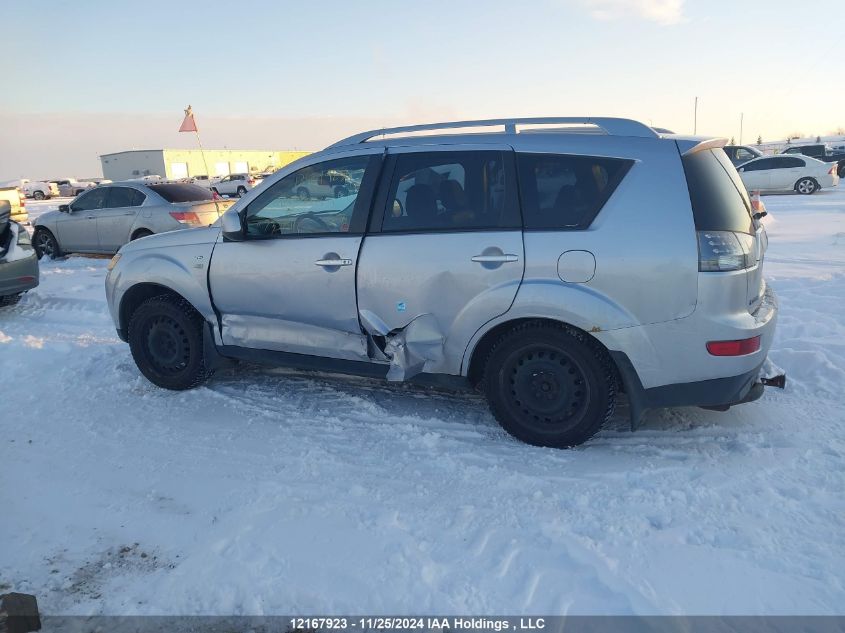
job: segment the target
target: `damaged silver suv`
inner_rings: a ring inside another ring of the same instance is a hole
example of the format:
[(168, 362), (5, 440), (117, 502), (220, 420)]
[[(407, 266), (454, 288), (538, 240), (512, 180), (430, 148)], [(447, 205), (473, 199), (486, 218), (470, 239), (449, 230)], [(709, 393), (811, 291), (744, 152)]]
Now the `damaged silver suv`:
[[(481, 389), (503, 428), (532, 445), (574, 446), (590, 438), (612, 414), (619, 391), (627, 393), (633, 428), (647, 408), (692, 405), (721, 409), (759, 398), (766, 380), (760, 373), (774, 334), (777, 304), (761, 273), (767, 237), (719, 140), (664, 135), (636, 121), (606, 118), (543, 118), (455, 122), (378, 130), (350, 137), (282, 169), (247, 194), (213, 226), (158, 235), (125, 245), (110, 263), (106, 288), (111, 314), (141, 372), (156, 385), (171, 389), (194, 388), (223, 363), (240, 360)], [(339, 196), (320, 200), (299, 195), (299, 182), (340, 177), (350, 184)]]

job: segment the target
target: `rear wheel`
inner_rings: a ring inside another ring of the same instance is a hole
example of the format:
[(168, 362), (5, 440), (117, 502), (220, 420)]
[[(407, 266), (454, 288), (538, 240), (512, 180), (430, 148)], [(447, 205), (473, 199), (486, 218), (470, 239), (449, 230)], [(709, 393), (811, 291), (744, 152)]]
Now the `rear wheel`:
[(805, 195), (809, 195), (815, 192), (819, 187), (817, 182), (813, 178), (805, 177), (797, 181), (794, 187), (797, 192)]
[(492, 412), (504, 429), (517, 438), (533, 445), (563, 448), (578, 445), (592, 437), (611, 416), (615, 405), (616, 383), (611, 362), (605, 351), (580, 331), (561, 325), (530, 322), (516, 327), (504, 335), (494, 344), (487, 359), (483, 381), (483, 387)]
[(203, 351), (202, 330), (203, 319), (189, 303), (182, 299), (168, 295), (149, 298), (135, 311), (130, 319), (128, 337), (132, 356), (142, 374), (153, 383), (161, 387), (174, 390), (183, 390), (193, 388), (205, 380), (212, 373), (206, 368)]
[(38, 260), (45, 256), (51, 259), (57, 259), (63, 255), (56, 239), (49, 230), (41, 228), (36, 228), (32, 241)]
[(240, 185), (237, 189), (237, 195), (240, 197), (244, 196), (247, 192), (246, 188)]
[(33, 198), (40, 201), (45, 199), (45, 195), (42, 191), (38, 190), (36, 190), (33, 195)]
[(131, 241), (133, 241), (145, 237), (153, 235), (153, 232), (146, 229), (141, 229), (132, 234)]

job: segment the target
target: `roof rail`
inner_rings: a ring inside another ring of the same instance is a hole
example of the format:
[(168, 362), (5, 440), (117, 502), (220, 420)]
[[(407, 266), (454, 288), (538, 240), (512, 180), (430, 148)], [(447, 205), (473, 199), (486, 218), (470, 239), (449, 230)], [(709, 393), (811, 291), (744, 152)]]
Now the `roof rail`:
[(609, 135), (654, 138), (658, 138), (659, 134), (644, 124), (634, 120), (621, 118), (599, 117), (536, 117), (534, 118), (519, 118), (476, 120), (445, 122), (377, 129), (357, 134), (341, 140), (328, 147), (336, 147), (353, 145), (365, 142), (374, 137), (387, 134), (410, 133), (431, 130), (478, 127), (504, 127), (504, 134), (517, 134), (516, 125), (541, 125), (558, 124), (593, 125), (599, 128)]

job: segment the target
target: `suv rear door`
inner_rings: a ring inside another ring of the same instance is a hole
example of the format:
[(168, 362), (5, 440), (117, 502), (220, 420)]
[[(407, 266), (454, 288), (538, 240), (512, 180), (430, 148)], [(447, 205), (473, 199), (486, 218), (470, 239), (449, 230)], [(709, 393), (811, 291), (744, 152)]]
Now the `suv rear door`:
[(512, 147), (432, 146), (422, 147), (391, 148), (368, 234), (363, 243), (357, 274), (358, 303), (363, 327), (384, 347), (393, 344), (392, 378), (406, 378), (420, 371), (457, 374), (465, 347), (473, 334), (487, 322), (509, 310), (522, 279), (524, 267), (523, 242)]

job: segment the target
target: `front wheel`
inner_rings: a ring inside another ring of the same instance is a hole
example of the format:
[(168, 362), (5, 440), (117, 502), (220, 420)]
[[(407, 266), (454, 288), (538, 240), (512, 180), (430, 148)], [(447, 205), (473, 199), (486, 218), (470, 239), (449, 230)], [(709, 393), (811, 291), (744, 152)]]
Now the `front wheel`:
[(492, 412), (504, 429), (516, 438), (533, 445), (563, 448), (579, 445), (592, 437), (611, 416), (615, 407), (616, 382), (610, 359), (603, 349), (582, 332), (562, 325), (531, 322), (516, 327), (502, 336), (494, 345), (487, 359), (483, 381), (483, 387)]
[(183, 299), (167, 295), (161, 295), (147, 300), (135, 311), (130, 320), (128, 336), (131, 353), (141, 373), (155, 385), (172, 390), (183, 390), (192, 388), (203, 382), (211, 373), (206, 367), (203, 351), (202, 317), (190, 304)]
[(51, 259), (57, 259), (63, 255), (56, 239), (48, 230), (41, 228), (36, 228), (32, 240), (34, 249), (39, 260), (45, 256)]
[(807, 177), (801, 179), (797, 181), (794, 188), (797, 192), (801, 194), (808, 195), (813, 194), (819, 187), (816, 181), (812, 178)]

